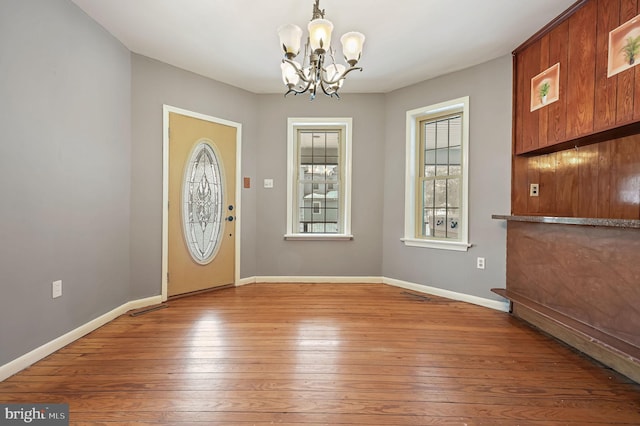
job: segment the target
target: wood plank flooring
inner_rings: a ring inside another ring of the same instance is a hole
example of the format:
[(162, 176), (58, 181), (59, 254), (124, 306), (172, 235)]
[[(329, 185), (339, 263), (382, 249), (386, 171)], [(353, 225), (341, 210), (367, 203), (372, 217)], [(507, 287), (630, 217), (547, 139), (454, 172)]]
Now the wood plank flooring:
[(135, 317), (124, 315), (0, 384), (0, 402), (69, 403), (71, 425), (119, 424), (142, 425), (172, 424), (229, 425), (277, 424), (302, 425), (428, 425), (432, 424), (541, 425), (640, 425), (640, 386), (505, 314), (472, 305), (383, 285), (355, 284), (255, 284), (170, 301), (170, 307)]

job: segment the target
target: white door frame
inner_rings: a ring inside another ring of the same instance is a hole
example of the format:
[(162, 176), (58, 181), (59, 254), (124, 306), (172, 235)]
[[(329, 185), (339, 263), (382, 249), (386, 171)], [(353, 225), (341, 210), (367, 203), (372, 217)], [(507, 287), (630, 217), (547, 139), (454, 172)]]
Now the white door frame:
[(167, 279), (168, 269), (168, 201), (169, 187), (169, 113), (175, 113), (211, 122), (236, 128), (236, 183), (235, 202), (236, 212), (235, 235), (235, 251), (234, 256), (235, 262), (234, 285), (238, 285), (240, 275), (241, 209), (241, 143), (242, 139), (241, 136), (242, 125), (238, 123), (163, 104), (163, 197), (162, 206), (163, 210), (162, 225), (162, 301), (166, 301), (168, 296), (168, 283)]

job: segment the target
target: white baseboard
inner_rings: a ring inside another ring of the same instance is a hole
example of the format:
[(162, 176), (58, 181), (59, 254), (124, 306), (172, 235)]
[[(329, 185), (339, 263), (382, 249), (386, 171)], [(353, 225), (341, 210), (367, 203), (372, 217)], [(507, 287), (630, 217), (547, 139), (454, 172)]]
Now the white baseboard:
[(419, 284), (404, 281), (385, 277), (364, 277), (342, 276), (255, 276), (241, 279), (237, 286), (258, 283), (357, 283), (385, 284), (424, 293), (473, 304), (504, 312), (509, 312), (509, 303), (451, 291)]
[(344, 283), (348, 284), (363, 283), (382, 283), (382, 277), (370, 277), (348, 276), (256, 276), (254, 282), (259, 283)]
[(383, 283), (389, 285), (415, 291), (473, 304), (504, 312), (509, 312), (509, 302), (504, 302), (480, 297), (438, 288), (408, 282), (390, 278), (383, 277)]
[(77, 328), (51, 341), (0, 367), (0, 382), (69, 344), (102, 326), (131, 310), (162, 303), (161, 296), (154, 296), (148, 298), (131, 301), (124, 304)]
[(246, 278), (242, 278), (237, 282), (235, 286), (237, 287), (255, 283), (256, 281), (256, 277), (250, 277)]

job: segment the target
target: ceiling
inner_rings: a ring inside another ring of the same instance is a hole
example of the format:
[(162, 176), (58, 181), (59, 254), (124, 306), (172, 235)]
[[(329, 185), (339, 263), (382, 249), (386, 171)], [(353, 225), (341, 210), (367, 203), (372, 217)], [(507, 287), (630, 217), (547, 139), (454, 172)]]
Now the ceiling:
[[(341, 92), (370, 93), (384, 93), (441, 75), (475, 65), (509, 53), (572, 4), (575, 0), (408, 0), (381, 1), (361, 0), (321, 0), (320, 7), (326, 11), (326, 18), (334, 23), (333, 46), (340, 51), (339, 36), (348, 31), (360, 31), (366, 35), (363, 57), (359, 64), (365, 71), (350, 74)], [(313, 10), (313, 0), (71, 0), (126, 46), (131, 51), (255, 93), (285, 93), (280, 76), (281, 49), (276, 31), (281, 24), (295, 23), (305, 30)]]

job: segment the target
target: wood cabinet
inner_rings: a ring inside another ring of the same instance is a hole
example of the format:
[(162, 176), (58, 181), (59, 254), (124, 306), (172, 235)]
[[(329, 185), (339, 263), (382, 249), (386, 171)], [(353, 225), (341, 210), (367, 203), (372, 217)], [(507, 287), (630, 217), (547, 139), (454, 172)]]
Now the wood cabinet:
[[(571, 8), (514, 51), (514, 151), (516, 155), (529, 155), (542, 154), (634, 134), (638, 127), (630, 125), (640, 122), (640, 69), (633, 67), (612, 76), (607, 77), (609, 32), (638, 15), (638, 0), (581, 0)], [(532, 89), (531, 82), (533, 78), (555, 64), (559, 64), (559, 99), (531, 112)]]

